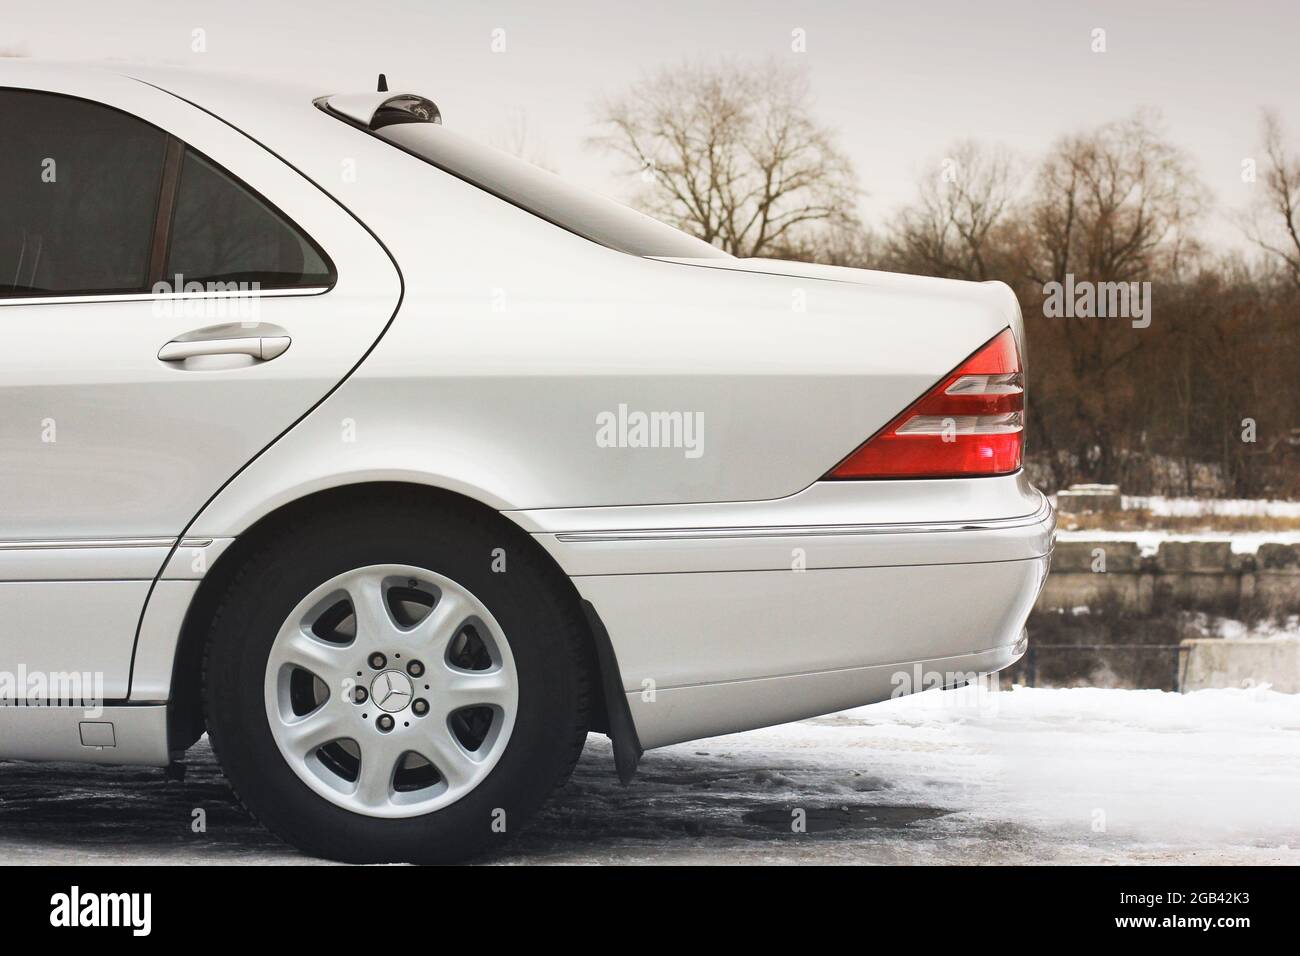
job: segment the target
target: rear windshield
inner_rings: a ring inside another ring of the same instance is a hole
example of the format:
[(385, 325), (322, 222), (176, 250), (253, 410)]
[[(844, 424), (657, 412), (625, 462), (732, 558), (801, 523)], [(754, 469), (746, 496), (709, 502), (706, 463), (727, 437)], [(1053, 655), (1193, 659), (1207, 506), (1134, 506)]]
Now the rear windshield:
[(488, 147), (433, 123), (406, 123), (379, 128), (373, 133), (435, 166), (556, 225), (610, 248), (639, 256), (675, 258), (732, 258), (720, 249), (610, 199), (568, 183), (564, 179), (501, 150)]

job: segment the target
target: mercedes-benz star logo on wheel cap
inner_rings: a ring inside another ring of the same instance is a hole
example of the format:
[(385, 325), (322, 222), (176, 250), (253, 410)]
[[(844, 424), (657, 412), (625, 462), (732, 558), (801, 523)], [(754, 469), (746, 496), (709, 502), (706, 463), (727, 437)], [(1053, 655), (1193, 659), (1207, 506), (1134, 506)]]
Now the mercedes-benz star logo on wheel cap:
[(402, 671), (390, 670), (377, 675), (372, 683), (370, 693), (375, 705), (385, 712), (396, 713), (406, 708), (413, 696), (413, 687), (408, 677)]

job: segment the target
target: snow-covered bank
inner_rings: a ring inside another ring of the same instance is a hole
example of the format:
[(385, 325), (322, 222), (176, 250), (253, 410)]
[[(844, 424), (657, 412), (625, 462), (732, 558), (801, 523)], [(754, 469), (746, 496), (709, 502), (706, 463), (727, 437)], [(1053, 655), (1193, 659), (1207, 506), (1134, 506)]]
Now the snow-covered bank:
[(1183, 498), (1159, 496), (1127, 496), (1122, 496), (1122, 507), (1126, 510), (1145, 510), (1154, 515), (1184, 517), (1217, 516), (1300, 517), (1300, 501), (1265, 499), (1239, 499)]
[(1268, 543), (1300, 545), (1300, 531), (1211, 532), (1179, 532), (1163, 530), (1057, 530), (1057, 540), (1061, 542), (1103, 542), (1112, 541), (1133, 542), (1137, 544), (1143, 557), (1156, 555), (1160, 544), (1167, 542), (1230, 542), (1232, 553), (1257, 553), (1261, 545)]
[(1300, 640), (1300, 615), (1289, 615), (1279, 618), (1270, 618), (1249, 622), (1227, 617), (1206, 614), (1202, 612), (1187, 613), (1184, 618), (1188, 631), (1199, 632), (1199, 636), (1219, 638), (1226, 640)]

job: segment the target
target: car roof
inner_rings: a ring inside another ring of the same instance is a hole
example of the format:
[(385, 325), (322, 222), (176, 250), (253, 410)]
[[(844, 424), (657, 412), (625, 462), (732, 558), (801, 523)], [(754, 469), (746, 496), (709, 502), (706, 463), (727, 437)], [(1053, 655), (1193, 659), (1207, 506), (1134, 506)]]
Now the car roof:
[(220, 101), (239, 96), (249, 108), (255, 108), (259, 102), (310, 102), (315, 97), (336, 91), (316, 88), (301, 82), (246, 74), (238, 71), (188, 68), (176, 65), (144, 64), (115, 60), (85, 61), (67, 61), (21, 58), (0, 58), (0, 78), (9, 81), (21, 79), (39, 83), (49, 80), (78, 81), (85, 83), (105, 82), (117, 77), (135, 80), (172, 92), (207, 108)]
[(176, 96), (240, 128), (256, 127), (269, 128), (298, 116), (310, 123), (314, 118), (313, 101), (321, 97), (342, 95), (349, 100), (371, 98), (381, 101), (385, 94), (342, 90), (227, 70), (198, 69), (173, 65), (140, 64), (123, 61), (61, 61), (20, 58), (0, 59), (0, 86), (11, 84), (57, 89), (75, 86), (90, 91), (109, 87), (116, 83), (144, 83)]
[(305, 83), (237, 72), (172, 67), (119, 65), (115, 71), (120, 75), (146, 83), (179, 96), (203, 108), (228, 118), (287, 107), (301, 109), (310, 107), (314, 98), (337, 91), (312, 86)]

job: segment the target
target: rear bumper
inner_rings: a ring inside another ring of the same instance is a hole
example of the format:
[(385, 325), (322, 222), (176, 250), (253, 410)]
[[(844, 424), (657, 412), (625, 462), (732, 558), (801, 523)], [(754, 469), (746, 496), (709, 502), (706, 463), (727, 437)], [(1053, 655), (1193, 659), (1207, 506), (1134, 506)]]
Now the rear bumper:
[(700, 738), (750, 730), (870, 704), (933, 687), (951, 687), (1013, 665), (1024, 654), (1028, 641), (1023, 637), (1014, 643), (963, 655), (809, 673), (668, 688), (651, 700), (640, 692), (627, 693), (629, 705), (642, 747), (648, 749)]
[[(1047, 573), (1056, 521), (1049, 503), (1020, 476), (955, 482), (823, 483), (781, 502), (623, 509), (581, 509), (581, 518), (532, 512), (520, 523), (559, 521), (552, 531), (530, 528), (596, 609), (609, 631), (640, 742), (646, 748), (812, 716), (893, 697), (919, 673), (968, 675), (999, 670), (1023, 654), (1023, 626)], [(944, 499), (910, 497), (917, 485), (929, 485)]]

